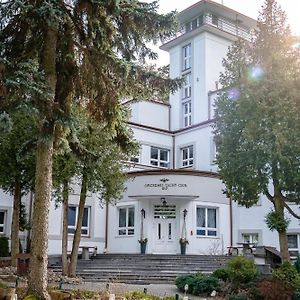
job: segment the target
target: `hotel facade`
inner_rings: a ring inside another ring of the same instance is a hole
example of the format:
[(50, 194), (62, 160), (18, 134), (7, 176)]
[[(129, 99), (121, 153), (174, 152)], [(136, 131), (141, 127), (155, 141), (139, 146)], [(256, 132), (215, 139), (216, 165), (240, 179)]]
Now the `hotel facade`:
[[(126, 102), (132, 113), (128, 126), (133, 130), (135, 138), (140, 144), (139, 155), (131, 158), (125, 192), (122, 199), (116, 203), (102, 206), (96, 194), (90, 194), (87, 198), (82, 227), (81, 246), (96, 246), (98, 253), (140, 253), (140, 238), (147, 238), (146, 253), (157, 254), (180, 254), (180, 238), (188, 240), (186, 254), (226, 254), (229, 246), (242, 242), (248, 242), (260, 245), (279, 247), (277, 233), (269, 230), (265, 225), (264, 218), (271, 208), (269, 201), (262, 195), (256, 205), (248, 209), (230, 201), (223, 192), (225, 188), (218, 175), (218, 168), (215, 162), (216, 149), (213, 137), (212, 128), (214, 117), (214, 101), (217, 95), (219, 75), (222, 70), (222, 60), (226, 55), (229, 46), (239, 37), (250, 39), (251, 31), (256, 25), (256, 21), (229, 8), (209, 0), (203, 0), (177, 14), (181, 25), (179, 33), (160, 47), (170, 55), (170, 77), (185, 77), (185, 85), (169, 98), (169, 103), (154, 101)], [(49, 241), (49, 254), (60, 254), (62, 234), (62, 207), (57, 207), (53, 201), (50, 208)], [(12, 197), (0, 191), (0, 233), (9, 236), (12, 213)], [(71, 249), (72, 237), (76, 225), (80, 188), (75, 183), (69, 201), (69, 249)], [(299, 222), (292, 218), (288, 230), (289, 247), (293, 257), (299, 252), (300, 244), (299, 237), (300, 233)], [(23, 198), (30, 212), (34, 196), (28, 195)], [(26, 244), (26, 232), (21, 235), (23, 244)]]

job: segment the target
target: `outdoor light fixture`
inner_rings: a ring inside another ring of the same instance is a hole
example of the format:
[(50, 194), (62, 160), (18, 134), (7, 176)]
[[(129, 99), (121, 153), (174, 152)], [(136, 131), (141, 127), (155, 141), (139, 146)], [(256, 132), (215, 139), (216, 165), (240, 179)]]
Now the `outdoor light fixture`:
[(163, 206), (166, 206), (167, 204), (167, 202), (165, 198), (163, 196), (161, 199)]
[(145, 217), (145, 210), (143, 209), (141, 209), (141, 215), (144, 219)]
[(186, 210), (188, 209), (184, 209), (183, 212), (184, 219), (185, 219), (188, 211)]

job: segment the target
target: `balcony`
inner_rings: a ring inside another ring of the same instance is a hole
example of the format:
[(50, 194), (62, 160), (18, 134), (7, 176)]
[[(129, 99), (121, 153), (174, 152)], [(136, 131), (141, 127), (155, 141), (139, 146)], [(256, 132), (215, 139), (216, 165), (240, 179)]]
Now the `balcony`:
[(180, 30), (172, 37), (165, 41), (165, 44), (182, 36), (185, 34), (197, 29), (206, 25), (216, 28), (224, 32), (244, 39), (250, 41), (251, 39), (251, 31), (249, 28), (239, 25), (240, 21), (232, 21), (216, 15), (209, 13), (201, 15), (191, 21), (188, 22), (181, 26)]

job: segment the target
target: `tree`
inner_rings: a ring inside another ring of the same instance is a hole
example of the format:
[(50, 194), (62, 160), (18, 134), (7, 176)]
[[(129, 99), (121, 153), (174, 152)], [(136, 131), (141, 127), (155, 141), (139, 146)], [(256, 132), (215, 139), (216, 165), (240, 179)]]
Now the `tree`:
[(300, 161), (299, 157), (300, 149), (300, 99), (299, 95), (300, 77), (300, 66), (299, 53), (292, 47), (294, 41), (286, 22), (285, 14), (274, 0), (266, 0), (259, 17), (257, 29), (252, 44), (239, 40), (232, 46), (224, 62), (225, 71), (221, 74), (220, 81), (223, 87), (216, 103), (216, 113), (215, 134), (218, 152), (217, 161), (221, 176), (226, 186), (226, 193), (233, 200), (244, 206), (249, 207), (256, 203), (260, 193), (264, 194), (272, 204), (274, 208), (266, 217), (266, 222), (270, 229), (278, 231), (280, 248), (283, 260), (289, 260), (289, 256), (286, 231), (288, 224), (288, 220), (285, 216), (285, 210), (298, 219), (299, 217), (290, 205), (300, 203)]
[(175, 90), (178, 86), (178, 82), (165, 77), (163, 73), (143, 65), (146, 58), (156, 58), (156, 54), (147, 47), (147, 43), (168, 37), (176, 31), (174, 13), (163, 15), (157, 13), (157, 2), (147, 3), (137, 1), (117, 0), (101, 1), (79, 0), (68, 1), (60, 0), (43, 1), (39, 0), (8, 1), (0, 4), (0, 22), (1, 84), (0, 95), (2, 112), (7, 103), (13, 104), (16, 98), (30, 104), (39, 114), (36, 160), (36, 176), (34, 210), (32, 224), (32, 240), (29, 281), (29, 290), (41, 298), (48, 298), (47, 289), (47, 258), (48, 212), (51, 195), (52, 181), (52, 164), (54, 141), (62, 135), (69, 121), (72, 102), (81, 101), (89, 111), (99, 120), (106, 120), (113, 122), (121, 99), (128, 98), (143, 99), (152, 98), (154, 94)]
[(35, 142), (32, 138), (36, 129), (36, 121), (35, 117), (27, 112), (25, 107), (19, 107), (9, 114), (13, 125), (11, 127), (9, 131), (0, 134), (0, 186), (3, 190), (12, 194), (13, 196), (13, 209), (11, 237), (11, 247), (12, 267), (17, 265), (16, 257), (19, 252), (19, 230), (24, 230), (24, 217), (22, 220), (22, 211), (21, 198), (22, 194), (28, 192), (33, 189), (34, 184), (35, 150)]

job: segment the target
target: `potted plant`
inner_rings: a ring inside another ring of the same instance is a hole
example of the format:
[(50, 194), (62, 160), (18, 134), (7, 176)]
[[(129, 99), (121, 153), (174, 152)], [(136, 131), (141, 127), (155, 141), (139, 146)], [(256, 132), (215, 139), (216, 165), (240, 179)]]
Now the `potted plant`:
[(142, 239), (138, 240), (140, 244), (141, 254), (145, 254), (146, 249), (146, 245), (148, 240), (147, 238), (140, 238)]
[(179, 242), (180, 244), (181, 251), (181, 255), (185, 255), (186, 253), (186, 245), (189, 244), (188, 240), (185, 238), (180, 238)]

